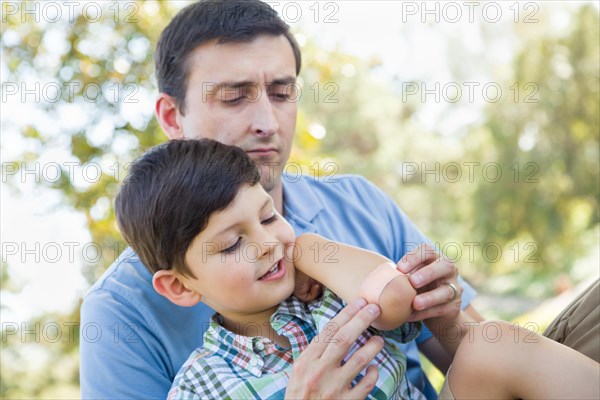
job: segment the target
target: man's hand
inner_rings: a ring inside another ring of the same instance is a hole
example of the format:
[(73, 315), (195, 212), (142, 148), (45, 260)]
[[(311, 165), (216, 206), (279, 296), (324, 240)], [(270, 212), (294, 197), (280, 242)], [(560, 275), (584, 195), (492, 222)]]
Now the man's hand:
[(398, 270), (409, 275), (410, 282), (417, 291), (417, 295), (414, 299), (412, 304), (414, 311), (408, 320), (413, 321), (439, 317), (448, 320), (453, 320), (458, 317), (461, 307), (461, 297), (463, 290), (457, 280), (458, 270), (454, 264), (438, 253), (430, 245), (424, 244), (404, 256), (397, 264)]
[(304, 302), (308, 302), (317, 299), (322, 293), (322, 285), (317, 281), (300, 271), (301, 270), (295, 269), (295, 289), (293, 294), (299, 299)]
[(334, 318), (327, 325), (313, 340), (294, 363), (286, 392), (286, 399), (364, 399), (372, 390), (378, 378), (378, 369), (373, 365), (368, 367), (365, 375), (356, 386), (351, 387), (352, 381), (372, 360), (383, 347), (383, 338), (374, 336), (350, 357), (342, 367), (341, 362), (352, 345), (364, 330), (378, 317), (380, 310), (376, 305), (372, 304), (365, 307), (366, 303), (365, 299), (360, 299), (347, 306)]

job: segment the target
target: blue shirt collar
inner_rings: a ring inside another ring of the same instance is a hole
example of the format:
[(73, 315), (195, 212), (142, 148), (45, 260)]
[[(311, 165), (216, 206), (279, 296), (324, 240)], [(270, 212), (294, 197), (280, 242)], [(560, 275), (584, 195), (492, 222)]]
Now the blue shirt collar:
[(293, 219), (300, 223), (309, 224), (324, 208), (323, 204), (313, 191), (313, 189), (305, 176), (282, 174), (283, 198), (283, 206), (286, 219)]

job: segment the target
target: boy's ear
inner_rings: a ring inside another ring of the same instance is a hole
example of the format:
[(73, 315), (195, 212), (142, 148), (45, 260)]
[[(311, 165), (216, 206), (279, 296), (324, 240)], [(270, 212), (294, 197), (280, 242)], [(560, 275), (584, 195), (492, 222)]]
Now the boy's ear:
[(183, 139), (184, 135), (183, 128), (180, 123), (179, 118), (179, 109), (175, 100), (173, 97), (165, 93), (160, 93), (156, 101), (155, 110), (157, 120), (169, 139)]
[(194, 306), (202, 300), (201, 294), (193, 290), (186, 287), (179, 276), (172, 270), (161, 270), (154, 273), (152, 282), (154, 289), (160, 294), (168, 299), (173, 303), (181, 306), (188, 307)]

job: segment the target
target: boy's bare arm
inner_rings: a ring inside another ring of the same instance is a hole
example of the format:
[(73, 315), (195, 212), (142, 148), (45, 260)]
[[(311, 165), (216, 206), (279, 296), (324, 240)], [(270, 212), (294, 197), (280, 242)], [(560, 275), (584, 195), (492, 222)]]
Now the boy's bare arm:
[[(377, 328), (387, 330), (396, 328), (406, 321), (412, 311), (411, 304), (416, 292), (405, 275), (396, 270), (393, 263), (385, 257), (371, 251), (340, 243), (330, 241), (319, 235), (310, 233), (301, 235), (296, 239), (296, 245), (294, 260), (297, 269), (329, 288), (348, 303), (359, 297), (364, 297), (365, 290), (375, 296), (369, 300), (378, 304), (381, 309), (381, 315), (372, 325)], [(391, 263), (390, 266), (380, 267), (383, 263)], [(377, 282), (384, 282), (380, 287)]]

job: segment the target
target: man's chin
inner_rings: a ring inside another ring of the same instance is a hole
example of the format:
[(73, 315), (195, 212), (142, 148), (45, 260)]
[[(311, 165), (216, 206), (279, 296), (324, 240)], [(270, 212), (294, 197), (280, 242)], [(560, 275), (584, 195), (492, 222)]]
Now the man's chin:
[(272, 165), (259, 165), (259, 169), (261, 176), (260, 182), (263, 189), (267, 192), (271, 192), (275, 188), (281, 183), (281, 171), (278, 169), (274, 169)]
[(261, 182), (260, 180), (261, 185), (266, 192), (270, 193), (279, 185), (280, 181), (280, 175), (277, 175), (277, 178), (273, 177), (270, 179), (265, 179), (261, 177)]

